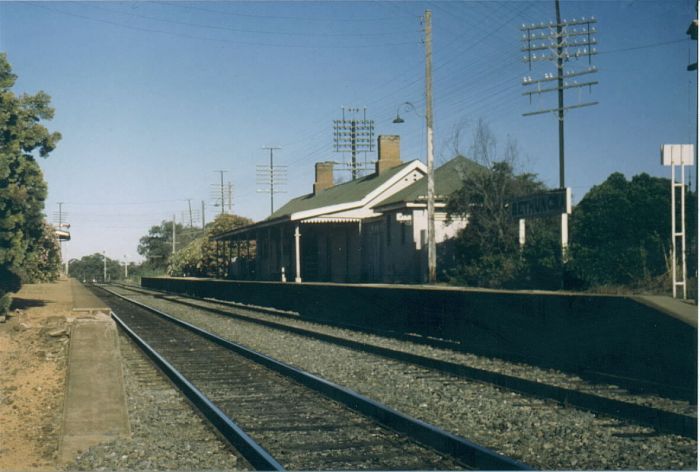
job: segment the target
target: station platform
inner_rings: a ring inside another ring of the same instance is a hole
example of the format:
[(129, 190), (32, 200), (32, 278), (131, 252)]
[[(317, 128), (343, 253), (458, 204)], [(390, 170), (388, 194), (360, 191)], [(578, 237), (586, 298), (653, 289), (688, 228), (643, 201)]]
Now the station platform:
[(698, 329), (698, 306), (689, 301), (673, 298), (668, 296), (646, 295), (639, 295), (632, 298), (639, 302), (656, 309), (670, 316), (680, 320)]
[(73, 320), (70, 327), (70, 337), (62, 428), (58, 454), (60, 462), (68, 462), (74, 458), (76, 454), (92, 446), (129, 433), (128, 413), (116, 324), (109, 316), (110, 311), (99, 298), (74, 279), (68, 279), (68, 286), (71, 292)]

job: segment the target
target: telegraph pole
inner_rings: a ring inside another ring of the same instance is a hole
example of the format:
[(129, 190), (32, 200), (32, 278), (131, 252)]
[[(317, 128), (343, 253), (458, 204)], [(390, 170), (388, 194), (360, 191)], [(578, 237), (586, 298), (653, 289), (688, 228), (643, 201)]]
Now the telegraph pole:
[(426, 10), (424, 15), (425, 29), (425, 75), (426, 111), (427, 143), (427, 206), (428, 227), (427, 229), (428, 243), (428, 284), (436, 283), (436, 251), (435, 228), (434, 193), (433, 145), (433, 121), (432, 98), (432, 33), (431, 18), (432, 14), (430, 10)]
[(224, 208), (224, 184), (223, 177), (224, 171), (219, 171), (220, 173), (220, 180), (221, 200), (221, 214), (223, 215), (225, 211)]
[(229, 181), (228, 183), (227, 181), (227, 186), (228, 206), (228, 212), (232, 214), (233, 213), (232, 209), (233, 203), (233, 197), (232, 199), (233, 191), (233, 184)]
[(176, 216), (177, 215), (173, 214), (172, 225), (172, 254), (174, 255), (176, 251)]
[(206, 228), (205, 227), (205, 202), (203, 199), (201, 202), (201, 206), (202, 224), (202, 229)]
[[(557, 108), (541, 110), (533, 112), (523, 113), (523, 117), (555, 112), (558, 119), (559, 147), (559, 189), (566, 189), (565, 178), (564, 115), (566, 110), (596, 105), (597, 101), (565, 106), (564, 99), (564, 90), (585, 87), (590, 89), (594, 85), (598, 85), (597, 81), (578, 82), (578, 77), (597, 72), (597, 68), (591, 64), (591, 57), (598, 53), (593, 46), (598, 43), (593, 34), (597, 32), (593, 25), (597, 22), (594, 17), (561, 21), (560, 0), (555, 0), (555, 14), (556, 22), (522, 25), (521, 31), (523, 31), (521, 51), (527, 54), (522, 59), (527, 63), (531, 71), (533, 62), (546, 61), (556, 61), (556, 75), (547, 72), (542, 79), (534, 79), (530, 76), (523, 77), (522, 86), (531, 87), (522, 94), (530, 97), (531, 103), (533, 96), (557, 90), (558, 104)], [(562, 256), (566, 260), (568, 244), (568, 213), (562, 213), (561, 218), (561, 234)], [(581, 70), (564, 70), (564, 62), (588, 58), (588, 68)], [(547, 87), (547, 83), (555, 81), (557, 87)]]
[(189, 212), (189, 227), (192, 228), (193, 226), (193, 220), (191, 203), (191, 199), (187, 199)]
[(274, 151), (282, 149), (280, 147), (270, 146), (263, 146), (262, 150), (269, 150), (269, 166), (263, 165), (256, 165), (256, 171), (257, 183), (270, 188), (260, 189), (256, 190), (260, 193), (270, 193), (270, 214), (274, 213), (274, 193), (282, 193), (284, 192), (274, 188), (286, 183), (287, 171), (287, 166), (274, 165)]
[[(362, 109), (355, 107), (348, 107), (342, 106), (342, 119), (338, 120), (334, 120), (334, 143), (335, 151), (344, 153), (349, 151), (351, 155), (351, 159), (350, 163), (344, 162), (343, 164), (351, 170), (352, 180), (358, 179), (359, 171), (370, 169), (366, 157), (366, 152), (374, 152), (374, 121), (366, 118), (366, 106)], [(365, 152), (365, 161), (363, 165), (357, 162), (357, 154), (361, 152)], [(362, 110), (362, 120), (357, 117)], [(346, 119), (346, 111), (352, 117)]]
[(218, 189), (214, 191), (212, 188), (212, 197), (215, 201), (219, 201), (221, 206), (221, 214), (223, 215), (225, 212), (225, 195), (224, 176), (225, 170), (216, 170), (220, 175), (220, 184), (212, 184), (213, 187), (218, 187)]
[(556, 48), (558, 95), (558, 115), (559, 137), (559, 188), (565, 188), (564, 147), (564, 88), (563, 65), (562, 29), (560, 11), (560, 0), (555, 0), (555, 12), (557, 27), (557, 50)]

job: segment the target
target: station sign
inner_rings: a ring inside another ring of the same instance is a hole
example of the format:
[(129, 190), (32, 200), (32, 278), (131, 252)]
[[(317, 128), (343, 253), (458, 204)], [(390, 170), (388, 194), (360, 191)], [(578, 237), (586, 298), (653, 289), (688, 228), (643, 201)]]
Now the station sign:
[(511, 212), (511, 216), (515, 219), (525, 219), (534, 218), (571, 213), (571, 188), (564, 188), (530, 195), (513, 200), (510, 204)]
[(70, 232), (60, 229), (56, 229), (54, 232), (56, 236), (59, 241), (68, 241), (71, 239)]
[(694, 165), (694, 146), (691, 144), (664, 144), (661, 148), (661, 164), (665, 166), (680, 165)]
[(396, 221), (399, 222), (404, 222), (408, 223), (412, 222), (412, 214), (410, 213), (406, 214), (399, 212), (400, 213), (396, 213)]

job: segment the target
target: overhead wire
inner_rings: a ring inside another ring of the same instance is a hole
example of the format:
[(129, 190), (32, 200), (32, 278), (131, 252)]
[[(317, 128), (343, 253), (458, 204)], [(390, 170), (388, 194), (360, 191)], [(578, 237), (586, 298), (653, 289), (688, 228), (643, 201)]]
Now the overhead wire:
[(91, 3), (86, 3), (89, 7), (103, 11), (154, 21), (179, 25), (183, 26), (233, 32), (238, 33), (271, 35), (290, 36), (323, 37), (361, 37), (384, 36), (404, 34), (413, 34), (414, 32), (402, 30), (403, 31), (390, 31), (354, 33), (331, 33), (307, 31), (302, 32), (294, 31), (264, 30), (243, 29), (224, 26), (167, 19), (149, 15), (140, 14), (129, 11), (124, 11), (107, 8)]
[(118, 27), (137, 31), (160, 34), (196, 40), (215, 42), (247, 46), (278, 48), (307, 49), (362, 49), (384, 47), (393, 47), (410, 45), (415, 43), (409, 41), (405, 42), (344, 45), (314, 44), (278, 44), (246, 41), (244, 40), (234, 40), (222, 38), (214, 38), (151, 28), (147, 28), (84, 15), (53, 8), (42, 4), (26, 2), (26, 5), (64, 15), (100, 23), (113, 25)]
[(330, 17), (298, 16), (259, 14), (248, 14), (244, 13), (210, 9), (183, 3), (183, 2), (152, 1), (144, 3), (151, 3), (159, 5), (165, 5), (192, 10), (195, 10), (223, 15), (251, 18), (279, 20), (308, 21), (346, 22), (365, 22), (388, 21), (400, 19), (402, 18), (394, 15), (385, 17), (369, 17), (361, 18), (335, 17), (337, 16)]

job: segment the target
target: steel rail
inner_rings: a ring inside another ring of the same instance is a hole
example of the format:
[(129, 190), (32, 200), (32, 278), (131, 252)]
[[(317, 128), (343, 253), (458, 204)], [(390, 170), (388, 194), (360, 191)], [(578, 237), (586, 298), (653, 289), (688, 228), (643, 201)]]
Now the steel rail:
[(371, 418), (383, 425), (439, 452), (450, 456), (471, 467), (482, 470), (532, 470), (529, 466), (521, 462), (499, 454), (494, 451), (417, 419), (408, 416), (351, 390), (250, 349), (217, 336), (159, 310), (119, 294), (105, 287), (100, 287), (110, 294), (138, 306), (261, 365), (292, 379), (307, 387), (332, 399), (355, 411)]
[[(470, 380), (482, 382), (522, 394), (553, 400), (563, 405), (570, 406), (597, 413), (602, 413), (612, 417), (652, 427), (658, 431), (675, 434), (693, 439), (697, 439), (697, 418), (652, 407), (627, 402), (534, 381), (442, 360), (427, 357), (401, 351), (360, 342), (268, 320), (262, 320), (250, 316), (202, 306), (195, 303), (152, 295), (171, 302), (213, 313), (249, 322), (365, 352), (446, 373)], [(256, 307), (236, 306), (236, 308), (275, 314), (269, 310), (261, 310)], [(219, 301), (206, 300), (215, 303)]]
[(190, 382), (174, 367), (130, 328), (117, 314), (111, 311), (111, 316), (115, 321), (128, 335), (153, 361), (161, 370), (183, 393), (241, 455), (257, 470), (286, 470), (263, 447), (258, 444)]

